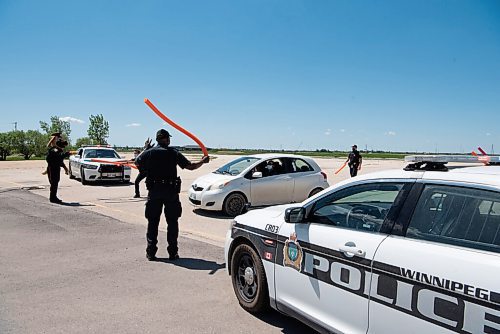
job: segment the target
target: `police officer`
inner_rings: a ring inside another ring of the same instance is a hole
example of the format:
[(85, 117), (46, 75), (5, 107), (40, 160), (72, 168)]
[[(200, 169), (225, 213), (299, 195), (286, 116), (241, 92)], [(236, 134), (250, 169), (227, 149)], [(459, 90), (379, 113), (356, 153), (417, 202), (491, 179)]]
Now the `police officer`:
[(350, 171), (351, 178), (357, 176), (357, 172), (361, 169), (362, 159), (362, 157), (360, 153), (357, 149), (357, 145), (353, 145), (352, 147), (352, 151), (350, 152), (348, 157), (346, 161), (348, 164)]
[(195, 163), (191, 162), (183, 155), (176, 150), (170, 147), (170, 135), (166, 130), (162, 129), (157, 132), (156, 137), (158, 145), (144, 152), (138, 157), (137, 162), (144, 170), (147, 175), (146, 184), (148, 191), (148, 196), (146, 204), (145, 215), (148, 220), (148, 225), (146, 237), (147, 241), (146, 256), (149, 261), (156, 261), (158, 227), (163, 207), (167, 223), (167, 249), (170, 260), (175, 260), (179, 258), (177, 241), (179, 228), (178, 227), (178, 219), (181, 215), (182, 209), (179, 198), (180, 186), (180, 179), (177, 175), (177, 166), (190, 170), (194, 170), (209, 162), (209, 157), (207, 156), (200, 161)]
[(49, 200), (53, 203), (61, 204), (63, 202), (57, 196), (58, 184), (60, 180), (60, 167), (64, 168), (66, 174), (68, 174), (68, 170), (64, 162), (65, 158), (69, 157), (69, 152), (64, 153), (64, 148), (69, 144), (60, 135), (60, 133), (54, 133), (51, 140), (52, 144), (49, 141), (49, 146), (52, 146), (48, 150), (46, 158), (48, 165), (47, 169), (47, 173), (50, 185), (50, 195)]

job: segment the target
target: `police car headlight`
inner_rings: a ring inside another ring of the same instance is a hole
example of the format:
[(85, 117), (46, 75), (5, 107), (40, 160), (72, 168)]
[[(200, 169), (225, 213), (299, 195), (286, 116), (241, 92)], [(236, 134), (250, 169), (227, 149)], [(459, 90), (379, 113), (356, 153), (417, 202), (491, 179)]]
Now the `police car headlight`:
[(82, 163), (82, 167), (86, 169), (97, 169), (98, 167), (97, 165), (83, 164)]
[(223, 182), (219, 182), (211, 185), (207, 188), (207, 192), (209, 190), (215, 190), (222, 189), (230, 183), (230, 181), (227, 181)]

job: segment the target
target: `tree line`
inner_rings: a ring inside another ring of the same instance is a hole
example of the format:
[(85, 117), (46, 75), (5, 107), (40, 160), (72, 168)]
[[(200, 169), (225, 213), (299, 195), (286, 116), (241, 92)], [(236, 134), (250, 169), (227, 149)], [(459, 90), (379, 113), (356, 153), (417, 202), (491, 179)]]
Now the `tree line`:
[(7, 157), (14, 154), (18, 154), (27, 160), (34, 156), (41, 157), (47, 153), (47, 144), (52, 133), (60, 132), (69, 144), (69, 148), (77, 148), (86, 145), (108, 144), (107, 140), (109, 136), (109, 123), (104, 118), (102, 114), (89, 116), (89, 126), (86, 137), (78, 138), (72, 146), (70, 122), (62, 120), (59, 116), (50, 116), (50, 122), (40, 121), (40, 130), (15, 130), (7, 132), (0, 132), (0, 160), (6, 161)]

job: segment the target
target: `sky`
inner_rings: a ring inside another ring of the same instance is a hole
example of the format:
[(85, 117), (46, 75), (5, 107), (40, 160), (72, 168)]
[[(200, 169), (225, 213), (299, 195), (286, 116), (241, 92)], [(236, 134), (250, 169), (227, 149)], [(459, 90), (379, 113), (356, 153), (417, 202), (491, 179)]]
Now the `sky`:
[(193, 141), (163, 122), (143, 102), (147, 97), (167, 116), (196, 135), (207, 147), (303, 150), (349, 150), (352, 144), (371, 150), (445, 152), (469, 152), (479, 146), (500, 153), (500, 1), (451, 0), (401, 1), (314, 0), (174, 1), (104, 1), (100, 0), (72, 1), (0, 0), (0, 132), (13, 130), (15, 121), (20, 130), (39, 129), (39, 120), (48, 121), (53, 114), (70, 121), (73, 141), (86, 135), (90, 115), (102, 114), (110, 125), (109, 143), (119, 146), (141, 146), (147, 137), (153, 137), (158, 129), (165, 128), (172, 133), (172, 145), (192, 145)]

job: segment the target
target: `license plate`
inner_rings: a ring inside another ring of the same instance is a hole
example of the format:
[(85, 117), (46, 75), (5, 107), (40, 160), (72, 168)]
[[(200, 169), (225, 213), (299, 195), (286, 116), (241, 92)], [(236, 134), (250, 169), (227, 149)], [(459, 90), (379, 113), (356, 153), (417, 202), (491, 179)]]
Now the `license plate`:
[(103, 176), (106, 177), (114, 177), (117, 175), (114, 173), (103, 173)]

